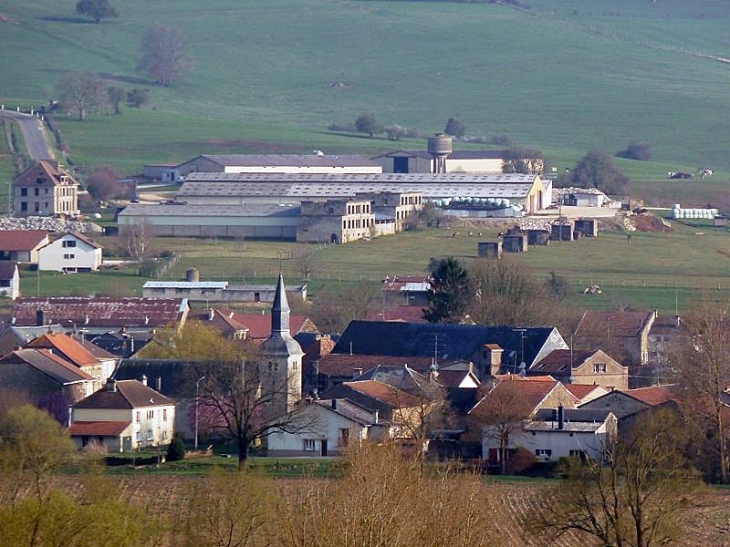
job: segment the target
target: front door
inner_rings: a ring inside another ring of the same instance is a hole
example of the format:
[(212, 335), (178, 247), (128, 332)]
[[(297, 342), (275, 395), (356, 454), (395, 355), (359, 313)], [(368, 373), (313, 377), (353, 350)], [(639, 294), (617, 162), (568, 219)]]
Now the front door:
[(324, 438), (321, 442), (321, 456), (326, 457), (328, 454), (327, 440), (325, 439)]

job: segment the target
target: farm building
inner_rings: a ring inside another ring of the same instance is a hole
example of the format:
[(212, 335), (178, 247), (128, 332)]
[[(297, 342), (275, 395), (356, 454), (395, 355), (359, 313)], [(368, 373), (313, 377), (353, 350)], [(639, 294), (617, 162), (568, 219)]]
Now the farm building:
[(230, 155), (200, 155), (175, 167), (177, 175), (185, 177), (191, 173), (382, 173), (382, 168), (380, 163), (360, 155), (332, 155), (318, 154), (306, 155), (284, 154), (234, 154)]
[[(231, 285), (226, 281), (147, 281), (143, 287), (143, 297), (183, 297), (191, 301), (247, 302), (258, 303), (273, 302), (276, 289), (276, 285)], [(287, 291), (290, 296), (296, 296), (304, 301), (307, 293), (306, 285), (288, 287)]]
[(609, 205), (611, 201), (606, 194), (595, 188), (561, 188), (554, 191), (558, 204), (569, 206), (592, 207), (601, 207)]
[(192, 205), (230, 205), (277, 204), (296, 205), (305, 200), (324, 199), (351, 199), (359, 194), (372, 193), (421, 194), (424, 200), (432, 201), (457, 199), (472, 200), (504, 199), (530, 213), (541, 210), (550, 204), (552, 187), (549, 181), (543, 182), (539, 175), (507, 174), (484, 175), (480, 174), (334, 174), (315, 175), (307, 174), (260, 174), (190, 173), (177, 196), (177, 200)]
[(300, 207), (281, 207), (277, 205), (263, 205), (259, 204), (242, 206), (222, 205), (187, 205), (183, 204), (157, 205), (131, 204), (118, 214), (118, 222), (120, 227), (137, 225), (145, 220), (153, 226), (156, 234), (160, 236), (256, 238), (295, 240)]
[(49, 232), (45, 230), (0, 230), (0, 260), (12, 260), (21, 263), (38, 264), (38, 250), (49, 243)]

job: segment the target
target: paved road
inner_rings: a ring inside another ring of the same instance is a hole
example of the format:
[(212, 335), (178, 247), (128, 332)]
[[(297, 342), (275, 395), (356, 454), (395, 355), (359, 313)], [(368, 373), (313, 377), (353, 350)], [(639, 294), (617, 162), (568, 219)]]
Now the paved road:
[(0, 117), (4, 117), (11, 118), (17, 121), (21, 129), (25, 143), (26, 148), (30, 156), (35, 160), (50, 159), (54, 158), (46, 140), (42, 122), (39, 118), (29, 114), (20, 113), (10, 110), (0, 110)]

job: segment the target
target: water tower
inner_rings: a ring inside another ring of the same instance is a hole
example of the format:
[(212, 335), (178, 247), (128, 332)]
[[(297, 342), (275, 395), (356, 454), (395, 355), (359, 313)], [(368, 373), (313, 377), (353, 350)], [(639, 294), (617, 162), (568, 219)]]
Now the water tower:
[(432, 169), (432, 173), (446, 173), (446, 159), (452, 152), (452, 137), (442, 133), (437, 133), (432, 137), (428, 137), (427, 151), (433, 158)]

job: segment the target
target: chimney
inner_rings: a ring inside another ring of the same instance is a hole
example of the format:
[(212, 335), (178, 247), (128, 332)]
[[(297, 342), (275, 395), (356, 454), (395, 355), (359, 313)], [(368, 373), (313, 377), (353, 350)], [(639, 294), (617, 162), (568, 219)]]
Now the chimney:
[(141, 383), (145, 386), (149, 385), (148, 384), (148, 380), (147, 376), (143, 374), (141, 378)]
[(564, 408), (562, 404), (561, 403), (558, 407), (558, 429), (560, 430), (564, 429)]
[(379, 410), (375, 409), (373, 412), (373, 423), (375, 424), (379, 423)]
[(209, 321), (213, 321), (213, 320), (215, 316), (215, 312), (213, 308), (209, 309), (208, 318)]
[(105, 389), (109, 392), (116, 392), (117, 390), (116, 380), (112, 378), (109, 378), (106, 383)]
[(45, 323), (45, 315), (43, 310), (42, 309), (38, 309), (37, 311), (36, 309), (36, 326), (43, 326)]
[(488, 344), (484, 346), (484, 351), (486, 359), (486, 363), (489, 367), (489, 375), (493, 377), (499, 374), (502, 364), (503, 354), (504, 350), (496, 344)]
[(74, 406), (70, 405), (68, 407), (68, 421), (67, 426), (70, 428), (73, 422), (73, 407)]
[(334, 398), (332, 399), (331, 400), (331, 408), (333, 409), (337, 409), (337, 400), (338, 399)]

